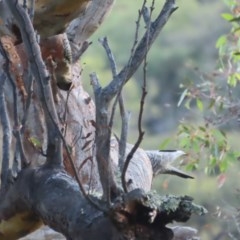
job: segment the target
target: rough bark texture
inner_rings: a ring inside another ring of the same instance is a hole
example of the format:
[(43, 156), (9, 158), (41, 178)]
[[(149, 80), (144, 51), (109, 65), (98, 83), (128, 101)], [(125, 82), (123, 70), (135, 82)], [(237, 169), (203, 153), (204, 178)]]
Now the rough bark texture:
[[(26, 223), (24, 232), (21, 226), (17, 226), (8, 233), (5, 228), (1, 225), (1, 239), (16, 239), (16, 236), (20, 237), (41, 224), (41, 221), (65, 235), (67, 239), (120, 239), (124, 236), (128, 239), (172, 239), (173, 235), (172, 231), (164, 226), (173, 221), (187, 221), (192, 213), (204, 213), (204, 209), (194, 205), (191, 198), (187, 197), (177, 197), (173, 196), (161, 197), (151, 193), (146, 193), (140, 189), (136, 189), (116, 199), (106, 214), (90, 205), (86, 198), (82, 195), (76, 182), (63, 170), (50, 167), (46, 165), (39, 168), (22, 170), (11, 189), (1, 202), (0, 210), (2, 222), (6, 221), (10, 224), (14, 222), (17, 215), (21, 213), (22, 219)], [(106, 203), (94, 196), (94, 200), (103, 207)], [(12, 215), (16, 217), (11, 219)], [(28, 221), (31, 225), (27, 225)], [(5, 238), (4, 234), (8, 235)]]

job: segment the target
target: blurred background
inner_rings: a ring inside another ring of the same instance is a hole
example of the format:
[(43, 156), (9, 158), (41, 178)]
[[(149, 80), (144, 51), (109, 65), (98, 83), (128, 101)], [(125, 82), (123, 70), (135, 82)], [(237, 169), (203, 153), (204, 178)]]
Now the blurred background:
[[(178, 148), (182, 149), (183, 145), (178, 138), (179, 124), (198, 124), (203, 122), (204, 116), (197, 108), (201, 108), (200, 102), (198, 107), (193, 104), (190, 109), (183, 105), (178, 106), (179, 100), (185, 88), (181, 87), (191, 83), (198, 82), (201, 74), (213, 72), (219, 60), (219, 54), (216, 43), (220, 36), (229, 32), (232, 27), (220, 15), (229, 11), (223, 0), (193, 0), (189, 1), (177, 0), (179, 8), (173, 15), (161, 33), (148, 55), (147, 76), (147, 95), (143, 120), (143, 126), (145, 134), (141, 147), (145, 149)], [(191, 168), (195, 180), (186, 180), (171, 176), (158, 176), (154, 183), (154, 188), (161, 194), (170, 194), (189, 195), (193, 197), (195, 202), (206, 207), (209, 212), (205, 217), (193, 216), (186, 225), (198, 228), (202, 240), (213, 240), (240, 239), (240, 216), (237, 220), (237, 210), (240, 206), (238, 191), (239, 183), (239, 161), (234, 161), (223, 174), (209, 174), (206, 168), (208, 157), (204, 155), (197, 158), (197, 168)], [(111, 13), (100, 28), (91, 39), (92, 44), (82, 58), (84, 85), (88, 92), (92, 94), (89, 77), (89, 73), (96, 72), (103, 86), (109, 83), (112, 78), (110, 69), (104, 49), (98, 42), (98, 38), (107, 37), (119, 70), (125, 65), (128, 60), (133, 42), (138, 14), (142, 1), (134, 1), (122, 0), (116, 2)], [(124, 89), (124, 95), (126, 107), (131, 113), (129, 133), (129, 142), (134, 143), (137, 138), (137, 120), (140, 102), (141, 90), (143, 76), (141, 67)], [(230, 146), (238, 149), (238, 130), (235, 124), (235, 129), (227, 128), (227, 134)], [(154, 14), (158, 12), (164, 1), (156, 1)], [(115, 128), (117, 134), (121, 123), (115, 119)], [(184, 151), (191, 155), (191, 145)]]

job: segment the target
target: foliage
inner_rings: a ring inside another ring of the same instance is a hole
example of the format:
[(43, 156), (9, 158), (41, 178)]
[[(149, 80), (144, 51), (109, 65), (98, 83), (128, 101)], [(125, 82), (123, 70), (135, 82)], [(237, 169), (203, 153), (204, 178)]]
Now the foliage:
[(239, 97), (238, 93), (240, 85), (240, 76), (239, 72), (240, 66), (239, 61), (240, 51), (239, 53), (240, 45), (239, 37), (240, 35), (240, 7), (238, 1), (227, 1), (228, 5), (231, 9), (231, 13), (223, 13), (222, 18), (226, 20), (231, 26), (230, 32), (219, 37), (216, 43), (219, 53), (219, 59), (217, 68), (214, 72), (206, 74), (201, 72), (197, 69), (195, 71), (198, 76), (194, 81), (190, 80), (181, 85), (183, 91), (178, 102), (178, 106), (183, 105), (197, 116), (198, 125), (189, 123), (189, 121), (182, 121), (178, 129), (178, 142), (179, 146), (189, 153), (187, 168), (193, 170), (198, 168), (200, 159), (204, 164), (206, 173), (211, 174), (219, 174), (226, 171), (231, 164), (238, 159), (239, 153), (231, 148), (226, 131), (237, 126), (239, 119)]

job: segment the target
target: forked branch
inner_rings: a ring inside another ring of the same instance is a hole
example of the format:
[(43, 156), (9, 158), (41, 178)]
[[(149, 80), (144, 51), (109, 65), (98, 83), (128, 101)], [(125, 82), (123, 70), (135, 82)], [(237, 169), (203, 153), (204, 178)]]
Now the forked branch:
[[(112, 71), (113, 75), (113, 79), (106, 88), (102, 88), (95, 73), (91, 75), (91, 79), (94, 91), (96, 106), (96, 138), (97, 160), (99, 168), (100, 176), (101, 181), (105, 198), (110, 197), (110, 189), (115, 187), (115, 183), (112, 171), (111, 162), (109, 158), (111, 130), (112, 125), (109, 116), (109, 108), (111, 100), (119, 94), (124, 85), (136, 71), (145, 58), (150, 47), (153, 43), (171, 15), (176, 9), (175, 4), (175, 0), (166, 0), (162, 10), (154, 22), (150, 22), (150, 15), (148, 20), (145, 15), (145, 18), (148, 23), (147, 30), (138, 45), (135, 38), (135, 46), (130, 57), (131, 61), (117, 74), (116, 65), (105, 38), (102, 43), (107, 53)], [(135, 151), (139, 145), (143, 136), (143, 132), (140, 130), (139, 139), (130, 154), (128, 162), (130, 161), (131, 156)], [(146, 94), (146, 90), (144, 86), (141, 107), (141, 111), (139, 116), (139, 120), (141, 122), (144, 99)], [(144, 1), (142, 12), (145, 6), (146, 1)], [(127, 169), (126, 165), (124, 171), (128, 170)], [(153, 7), (152, 5), (151, 11), (153, 11)], [(124, 173), (122, 179), (124, 178)]]
[(172, 14), (177, 8), (175, 4), (175, 0), (166, 0), (161, 12), (158, 16), (155, 21), (151, 22), (149, 26), (149, 30), (147, 29), (144, 35), (138, 44), (131, 58), (130, 64), (126, 65), (120, 72), (115, 79), (114, 79), (102, 90), (102, 94), (103, 94), (107, 103), (118, 93), (119, 88), (127, 82), (132, 76), (136, 71), (144, 59), (151, 46), (154, 42), (165, 25)]

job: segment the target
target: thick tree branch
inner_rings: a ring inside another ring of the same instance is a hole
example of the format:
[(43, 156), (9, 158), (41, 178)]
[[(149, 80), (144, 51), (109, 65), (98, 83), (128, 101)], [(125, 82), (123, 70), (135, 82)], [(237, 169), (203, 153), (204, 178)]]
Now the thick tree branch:
[(109, 121), (108, 110), (109, 104), (103, 101), (101, 89), (99, 82), (95, 74), (91, 74), (91, 80), (94, 90), (96, 109), (96, 155), (101, 182), (103, 190), (103, 199), (110, 201), (111, 195), (116, 195), (117, 189), (113, 174), (112, 168), (112, 164), (109, 158), (110, 154), (110, 146), (111, 130), (109, 127)]
[[(169, 229), (166, 233), (167, 228), (164, 226), (173, 221), (186, 222), (193, 213), (200, 215), (204, 214), (206, 210), (199, 206), (195, 205), (190, 197), (179, 197), (173, 196), (161, 197), (156, 194), (148, 194), (138, 188), (115, 201), (106, 215), (92, 207), (79, 190), (77, 183), (68, 175), (62, 170), (44, 167), (36, 169), (27, 169), (22, 171), (14, 185), (0, 206), (0, 233), (1, 239), (6, 240), (10, 239), (7, 234), (13, 234), (18, 237), (24, 236), (25, 232), (18, 231), (21, 224), (29, 219), (25, 217), (19, 219), (11, 218), (17, 209), (19, 213), (31, 216), (31, 212), (37, 214), (34, 220), (34, 214), (32, 214), (32, 220), (36, 224), (30, 225), (25, 230), (30, 231), (36, 228), (37, 224), (41, 224), (40, 218), (46, 224), (55, 230), (64, 234), (67, 239), (77, 240), (82, 239), (87, 239), (91, 240), (98, 239), (121, 239), (124, 235), (128, 240), (131, 235), (136, 239), (149, 239), (168, 240), (172, 239), (172, 233)], [(4, 223), (3, 219), (17, 227), (10, 233)], [(95, 198), (95, 201), (101, 202), (99, 199)], [(10, 203), (8, 199), (12, 199)]]

